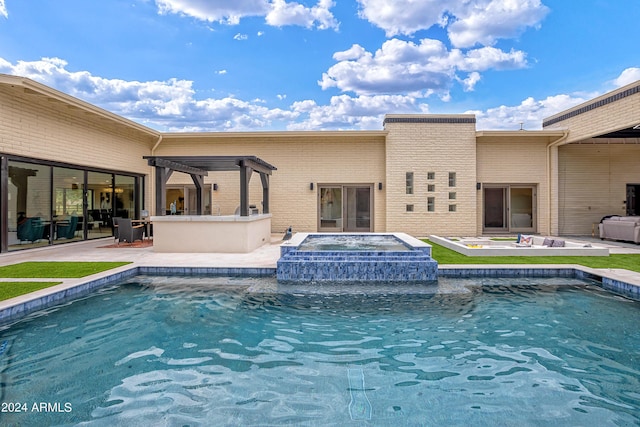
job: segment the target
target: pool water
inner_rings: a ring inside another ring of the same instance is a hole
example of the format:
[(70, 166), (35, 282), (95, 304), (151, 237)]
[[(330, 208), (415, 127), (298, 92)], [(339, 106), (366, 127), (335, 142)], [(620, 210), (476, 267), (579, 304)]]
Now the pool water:
[[(36, 315), (5, 328), (0, 332), (2, 404), (27, 402), (29, 409), (26, 413), (0, 413), (0, 425), (341, 425), (445, 425), (449, 426), (540, 425), (639, 425), (640, 415), (640, 302), (624, 299), (574, 279), (518, 279), (518, 285), (511, 279), (440, 279), (437, 285), (399, 287), (298, 287), (277, 285), (275, 279), (173, 278), (138, 277), (133, 280)], [(32, 412), (33, 402), (59, 403), (60, 411)]]
[(400, 252), (412, 250), (400, 240), (392, 235), (368, 234), (321, 234), (317, 235), (308, 235), (298, 248), (299, 251), (387, 251)]

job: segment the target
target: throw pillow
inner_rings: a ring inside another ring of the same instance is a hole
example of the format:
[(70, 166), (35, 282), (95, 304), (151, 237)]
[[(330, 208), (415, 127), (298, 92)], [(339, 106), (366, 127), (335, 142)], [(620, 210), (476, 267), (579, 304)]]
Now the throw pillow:
[(521, 245), (530, 246), (531, 246), (533, 241), (533, 236), (527, 235), (521, 235), (519, 244), (520, 243)]
[(564, 247), (565, 245), (565, 241), (563, 240), (554, 240), (552, 246), (553, 247)]
[(553, 239), (545, 238), (543, 242), (543, 246), (552, 247), (554, 241)]

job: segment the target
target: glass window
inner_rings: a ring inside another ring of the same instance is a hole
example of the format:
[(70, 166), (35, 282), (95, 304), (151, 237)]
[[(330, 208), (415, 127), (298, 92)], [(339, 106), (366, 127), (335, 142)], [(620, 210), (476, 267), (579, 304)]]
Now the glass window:
[(77, 169), (58, 167), (53, 167), (53, 215), (52, 219), (53, 227), (53, 240), (54, 244), (83, 239), (83, 225), (84, 221), (83, 210), (84, 171)]
[(8, 207), (7, 211), (8, 229), (8, 251), (48, 245), (49, 241), (51, 222), (51, 167), (47, 166), (9, 160), (8, 165)]
[(406, 207), (406, 212), (413, 212), (414, 210), (414, 205), (412, 204), (407, 204)]
[(449, 197), (448, 195), (449, 200), (455, 200), (457, 196), (456, 192), (449, 192)]
[(406, 172), (406, 194), (413, 194), (414, 179), (414, 175), (413, 172)]
[(435, 172), (428, 172), (427, 175), (427, 179), (432, 180), (436, 179), (435, 178)]
[(113, 197), (113, 175), (108, 173), (87, 172), (87, 228), (88, 238), (94, 238), (107, 237), (112, 235)]
[(427, 211), (430, 212), (434, 212), (435, 210), (435, 197), (428, 197), (427, 200)]
[(435, 184), (428, 184), (427, 191), (430, 192), (435, 192)]
[(319, 207), (320, 211), (320, 224), (319, 231), (329, 231), (333, 230), (342, 231), (343, 227), (342, 191), (342, 187), (326, 187), (322, 186), (319, 190), (320, 203)]
[(449, 183), (449, 187), (455, 187), (456, 185), (456, 172), (449, 172), (449, 180), (448, 178)]
[[(135, 177), (119, 175), (115, 175), (114, 196), (115, 194), (115, 215), (116, 217), (136, 219), (137, 218), (135, 210)], [(184, 202), (184, 197), (182, 201)]]
[(456, 212), (457, 207), (458, 206), (454, 204), (450, 204), (449, 207), (449, 212)]

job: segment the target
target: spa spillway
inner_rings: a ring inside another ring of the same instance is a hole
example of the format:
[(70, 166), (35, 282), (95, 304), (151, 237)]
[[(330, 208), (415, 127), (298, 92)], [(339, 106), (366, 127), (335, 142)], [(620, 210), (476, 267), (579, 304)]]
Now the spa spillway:
[(281, 245), (281, 256), (277, 263), (277, 280), (282, 283), (325, 282), (413, 282), (418, 283), (437, 281), (437, 262), (431, 258), (431, 246), (404, 233), (379, 234), (375, 233), (347, 234), (297, 233), (291, 240)]

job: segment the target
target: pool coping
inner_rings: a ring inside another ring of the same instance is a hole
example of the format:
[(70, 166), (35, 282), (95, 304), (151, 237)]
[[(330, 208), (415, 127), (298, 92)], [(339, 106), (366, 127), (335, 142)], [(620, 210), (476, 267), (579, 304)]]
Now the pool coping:
[[(35, 312), (46, 309), (64, 302), (83, 297), (100, 288), (140, 275), (191, 276), (276, 277), (276, 267), (180, 267), (127, 265), (79, 279), (68, 280), (64, 283), (0, 302), (0, 325), (5, 325), (19, 320)], [(464, 267), (457, 265), (438, 265), (438, 277), (447, 278), (463, 278), (484, 277), (491, 278), (558, 277), (575, 278), (594, 281), (604, 289), (629, 298), (640, 301), (640, 280), (636, 277), (623, 278), (623, 271), (616, 269), (595, 269), (579, 265), (480, 265), (465, 264)]]

